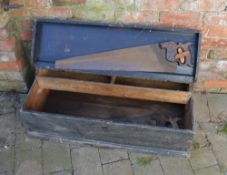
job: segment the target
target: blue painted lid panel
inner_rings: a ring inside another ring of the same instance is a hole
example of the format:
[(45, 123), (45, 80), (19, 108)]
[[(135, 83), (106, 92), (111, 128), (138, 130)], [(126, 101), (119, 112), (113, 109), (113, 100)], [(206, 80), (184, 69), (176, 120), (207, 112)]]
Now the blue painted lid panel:
[[(190, 42), (194, 44), (190, 47), (194, 64), (194, 69), (192, 73), (179, 74), (181, 80), (185, 75), (186, 82), (190, 83), (193, 81), (196, 75), (198, 64), (198, 59), (201, 35), (199, 31), (188, 29), (170, 29), (147, 26), (126, 25), (118, 24), (110, 24), (90, 22), (70, 21), (47, 19), (39, 19), (35, 21), (34, 30), (33, 41), (32, 58), (33, 62), (36, 66), (54, 68), (54, 64), (56, 60), (78, 56), (80, 56), (108, 51), (125, 48), (151, 44), (158, 44), (162, 42), (172, 41), (185, 43), (186, 42)], [(102, 74), (125, 75), (130, 76), (130, 72), (110, 72), (106, 71)], [(131, 76), (136, 76), (136, 72), (131, 72)], [(143, 77), (143, 73), (138, 73), (139, 77)], [(150, 77), (154, 77), (151, 71)], [(145, 74), (149, 77), (149, 73)], [(100, 74), (100, 71), (96, 72)]]

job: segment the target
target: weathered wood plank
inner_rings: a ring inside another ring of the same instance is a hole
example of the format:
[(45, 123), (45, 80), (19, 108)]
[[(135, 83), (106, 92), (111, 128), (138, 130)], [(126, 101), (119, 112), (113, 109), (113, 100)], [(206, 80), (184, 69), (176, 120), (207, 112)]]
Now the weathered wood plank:
[(172, 82), (168, 81), (157, 80), (145, 79), (136, 78), (122, 77), (115, 76), (101, 75), (87, 73), (75, 72), (61, 70), (57, 70), (42, 68), (41, 67), (38, 71), (37, 75), (40, 76), (47, 77), (51, 77), (64, 78), (80, 80), (98, 82), (104, 82), (108, 83), (109, 82), (114, 81), (115, 84), (129, 85), (141, 87), (148, 87), (162, 89), (177, 90), (188, 91), (188, 84)]
[(116, 144), (124, 145), (128, 148), (133, 147), (137, 147), (137, 150), (143, 149), (145, 147), (149, 149), (157, 148), (165, 150), (167, 154), (169, 150), (187, 151), (190, 146), (193, 134), (192, 130), (178, 130), (161, 127), (146, 126), (142, 125), (127, 124), (112, 122), (101, 120), (94, 120), (77, 117), (67, 117), (63, 115), (50, 114), (44, 113), (31, 113), (25, 112), (20, 116), (23, 120), (28, 126), (30, 131), (36, 132), (40, 132), (44, 134), (52, 134), (59, 138), (78, 140), (85, 143), (87, 139), (88, 140), (93, 141), (94, 144), (98, 143), (103, 142), (109, 143), (113, 145)]
[(168, 81), (154, 80), (141, 79), (135, 78), (121, 77), (117, 77), (116, 81), (114, 82), (117, 84), (128, 85), (132, 86), (143, 87), (156, 88), (161, 89), (176, 90), (189, 91), (188, 88), (188, 84), (178, 83)]
[(39, 76), (50, 77), (67, 78), (87, 81), (102, 82), (109, 82), (111, 78), (110, 76), (104, 75), (91, 74), (87, 73), (74, 72), (61, 70), (57, 70), (42, 68), (40, 68), (37, 75)]
[(37, 80), (40, 87), (46, 89), (65, 91), (92, 94), (106, 96), (110, 96), (117, 97), (134, 99), (143, 100), (156, 101), (167, 102), (172, 103), (187, 104), (189, 100), (191, 97), (191, 92), (177, 91), (171, 90), (167, 90), (151, 88), (146, 88), (129, 86), (112, 84), (101, 83), (93, 82), (89, 82), (77, 80), (66, 79), (60, 78), (42, 77), (38, 77)]
[(25, 103), (25, 108), (29, 110), (42, 111), (43, 107), (45, 104), (45, 102), (50, 92), (50, 90), (48, 89), (44, 89), (39, 86), (37, 82), (35, 82), (33, 86), (31, 94), (28, 99), (26, 105)]

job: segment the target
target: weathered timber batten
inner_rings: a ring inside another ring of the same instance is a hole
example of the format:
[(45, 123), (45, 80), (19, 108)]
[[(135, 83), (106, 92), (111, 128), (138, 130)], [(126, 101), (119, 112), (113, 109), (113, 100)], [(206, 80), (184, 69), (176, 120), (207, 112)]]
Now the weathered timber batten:
[(48, 139), (76, 141), (82, 143), (108, 147), (123, 148), (137, 151), (182, 156), (188, 156), (194, 132), (194, 116), (192, 92), (193, 83), (196, 78), (201, 34), (196, 30), (172, 29), (144, 26), (71, 21), (43, 19), (37, 19), (34, 24), (32, 60), (37, 70), (37, 75), (28, 95), (27, 99), (21, 110), (21, 119), (27, 127), (28, 134)]

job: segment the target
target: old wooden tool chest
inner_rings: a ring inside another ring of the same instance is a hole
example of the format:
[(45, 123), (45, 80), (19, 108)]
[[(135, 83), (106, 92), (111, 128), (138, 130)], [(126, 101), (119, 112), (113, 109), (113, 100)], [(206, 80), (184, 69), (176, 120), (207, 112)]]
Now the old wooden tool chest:
[(192, 94), (193, 84), (196, 78), (201, 34), (198, 30), (165, 28), (145, 26), (114, 24), (43, 19), (37, 19), (34, 24), (32, 56), (32, 60), (37, 70), (36, 77), (28, 95), (27, 99), (21, 110), (21, 119), (25, 124), (29, 135), (50, 139), (72, 140), (82, 143), (108, 147), (123, 148), (136, 151), (183, 156), (187, 156), (191, 144), (194, 131), (194, 115)]

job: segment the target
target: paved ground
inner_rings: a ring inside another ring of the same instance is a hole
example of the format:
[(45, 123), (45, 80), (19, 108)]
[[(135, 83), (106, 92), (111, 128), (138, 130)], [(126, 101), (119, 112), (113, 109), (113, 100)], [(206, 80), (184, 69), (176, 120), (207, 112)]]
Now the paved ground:
[(91, 147), (75, 144), (50, 142), (27, 137), (21, 123), (18, 118), (18, 109), (22, 100), (23, 95), (2, 94), (0, 97), (0, 175), (9, 175), (13, 174), (20, 175), (106, 175), (227, 175), (227, 125), (225, 126), (227, 122), (227, 94), (195, 94), (195, 102), (197, 122), (197, 129), (191, 152), (191, 159), (179, 158), (140, 154), (124, 150), (108, 149)]

